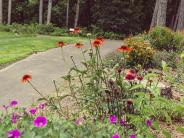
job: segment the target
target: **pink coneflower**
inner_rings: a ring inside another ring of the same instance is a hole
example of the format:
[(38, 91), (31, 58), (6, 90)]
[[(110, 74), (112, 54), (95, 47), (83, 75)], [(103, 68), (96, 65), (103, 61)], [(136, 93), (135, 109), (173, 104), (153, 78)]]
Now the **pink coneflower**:
[(78, 126), (82, 125), (82, 124), (84, 120), (84, 119), (85, 118), (81, 117), (77, 119), (76, 118), (75, 124)]
[(126, 124), (126, 121), (123, 119), (120, 120), (120, 125), (123, 126), (127, 125)]
[(135, 80), (136, 76), (136, 74), (130, 73), (128, 73), (127, 75), (126, 73), (125, 80), (130, 81), (131, 81)]
[(20, 138), (21, 134), (19, 130), (18, 129), (15, 129), (8, 131), (7, 136), (9, 138)]
[(11, 122), (15, 124), (16, 122), (17, 124), (18, 117), (19, 116), (15, 113), (13, 113), (11, 118)]
[(152, 126), (153, 121), (151, 120), (146, 120), (146, 123), (148, 127)]
[(37, 128), (43, 127), (47, 125), (47, 121), (46, 117), (42, 116), (39, 116), (35, 118), (33, 122), (34, 126), (39, 127)]
[(15, 100), (14, 100), (10, 102), (10, 106), (12, 106), (12, 107), (17, 105), (19, 103)]
[(42, 104), (39, 104), (38, 108), (40, 109), (44, 109), (45, 107), (45, 103), (40, 103)]
[(115, 124), (117, 121), (117, 119), (115, 115), (111, 115), (109, 118), (109, 122), (112, 124)]
[(136, 138), (136, 135), (135, 134), (131, 134), (129, 138)]
[(120, 138), (120, 135), (117, 133), (116, 133), (112, 135), (112, 138)]
[(36, 113), (37, 109), (38, 108), (32, 108), (28, 111), (33, 115)]

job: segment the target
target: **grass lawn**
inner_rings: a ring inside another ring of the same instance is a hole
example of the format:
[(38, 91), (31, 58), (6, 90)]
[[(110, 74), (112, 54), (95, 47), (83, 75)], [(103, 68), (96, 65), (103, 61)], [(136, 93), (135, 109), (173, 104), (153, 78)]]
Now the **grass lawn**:
[(31, 35), (18, 35), (14, 33), (4, 32), (0, 32), (0, 66), (19, 60), (26, 57), (34, 52), (39, 52), (48, 50), (48, 49), (56, 47), (56, 45), (55, 45), (57, 41), (63, 41), (68, 44), (70, 43), (74, 43), (78, 41), (84, 41), (83, 39), (76, 37), (59, 37), (55, 36)]

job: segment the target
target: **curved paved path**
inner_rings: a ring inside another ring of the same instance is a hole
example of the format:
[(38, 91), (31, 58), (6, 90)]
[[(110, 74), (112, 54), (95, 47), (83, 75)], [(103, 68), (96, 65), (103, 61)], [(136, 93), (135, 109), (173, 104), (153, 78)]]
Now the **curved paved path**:
[[(59, 80), (60, 77), (66, 74), (72, 64), (70, 60), (70, 55), (74, 56), (75, 60), (79, 64), (82, 58), (82, 53), (81, 55), (80, 49), (77, 49), (72, 46), (68, 46), (64, 47), (64, 53), (66, 58), (67, 66), (65, 63), (62, 59), (61, 52), (60, 48), (58, 48), (52, 49), (47, 51), (32, 55), (27, 58), (9, 66), (8, 67), (1, 70), (0, 71), (0, 106), (9, 103), (10, 100), (14, 99), (18, 100), (20, 105), (25, 106), (29, 105), (37, 99), (38, 97), (37, 93), (32, 89), (29, 85), (21, 83), (21, 79), (24, 74), (31, 74), (33, 78), (32, 83), (37, 86), (38, 89), (45, 94), (50, 94), (54, 91), (54, 87), (52, 81), (55, 80)], [(122, 41), (116, 41), (106, 40), (104, 45), (101, 49), (102, 56), (104, 56), (118, 48), (122, 43)], [(84, 45), (89, 47), (89, 42)]]

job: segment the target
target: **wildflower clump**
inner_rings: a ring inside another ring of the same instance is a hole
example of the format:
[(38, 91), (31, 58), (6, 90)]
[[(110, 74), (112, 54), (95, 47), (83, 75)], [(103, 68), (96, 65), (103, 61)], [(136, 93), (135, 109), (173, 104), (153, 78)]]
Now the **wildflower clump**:
[(142, 37), (131, 37), (127, 39), (123, 42), (130, 48), (131, 48), (131, 50), (128, 55), (127, 60), (128, 64), (132, 66), (139, 65), (141, 65), (143, 67), (150, 67), (152, 65), (152, 61), (154, 56), (155, 51), (151, 46), (150, 42), (146, 40)]

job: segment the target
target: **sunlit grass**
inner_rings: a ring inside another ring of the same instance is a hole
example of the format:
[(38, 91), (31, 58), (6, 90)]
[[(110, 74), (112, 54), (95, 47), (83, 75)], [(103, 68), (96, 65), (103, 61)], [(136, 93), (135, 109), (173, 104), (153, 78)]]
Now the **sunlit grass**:
[(66, 43), (74, 43), (78, 41), (86, 41), (84, 39), (80, 39), (77, 37), (62, 37), (52, 36), (34, 35), (20, 35), (13, 33), (4, 32), (0, 32), (0, 65), (9, 63), (26, 57), (31, 54), (35, 52), (39, 52), (48, 50), (48, 49), (56, 47), (56, 45), (55, 45), (57, 41), (63, 41)]

